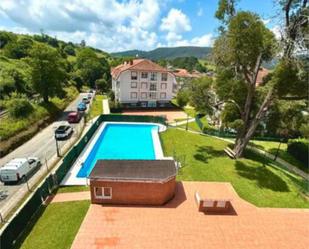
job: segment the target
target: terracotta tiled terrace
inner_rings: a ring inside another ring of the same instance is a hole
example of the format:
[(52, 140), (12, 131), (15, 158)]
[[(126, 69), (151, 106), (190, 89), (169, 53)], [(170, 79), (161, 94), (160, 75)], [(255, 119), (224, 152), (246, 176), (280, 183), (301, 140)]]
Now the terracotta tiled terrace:
[[(72, 248), (77, 249), (121, 248), (132, 249), (138, 248), (149, 249), (156, 248), (195, 249), (203, 248), (212, 249), (251, 249), (255, 248), (264, 249), (285, 249), (308, 248), (309, 242), (309, 209), (285, 209), (257, 208), (238, 197), (232, 186), (228, 183), (183, 182), (177, 184), (177, 193), (174, 199), (162, 207), (113, 206), (91, 205), (85, 218), (73, 243)], [(194, 197), (194, 193), (197, 189), (202, 197), (231, 198), (234, 211), (227, 215), (208, 215), (198, 212)]]
[(140, 115), (157, 116), (166, 116), (168, 122), (174, 122), (175, 119), (183, 119), (187, 118), (187, 114), (185, 112), (181, 111), (171, 111), (167, 110), (163, 111), (143, 111), (137, 110), (139, 111), (135, 111), (131, 110), (133, 111), (124, 111), (123, 114), (126, 115)]

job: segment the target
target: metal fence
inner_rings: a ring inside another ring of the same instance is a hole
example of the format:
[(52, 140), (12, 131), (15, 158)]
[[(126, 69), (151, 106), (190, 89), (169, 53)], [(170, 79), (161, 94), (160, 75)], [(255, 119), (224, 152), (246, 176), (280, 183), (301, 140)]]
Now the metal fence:
[(23, 206), (10, 220), (3, 230), (0, 236), (0, 249), (12, 249), (19, 243), (21, 236), (26, 228), (31, 219), (35, 216), (42, 206), (47, 198), (58, 186), (63, 179), (90, 139), (102, 122), (110, 121), (115, 122), (146, 122), (166, 124), (166, 117), (145, 116), (113, 115), (101, 115), (97, 120), (80, 140), (66, 155), (63, 159), (62, 164), (57, 169), (54, 174), (50, 173), (29, 198)]
[[(225, 138), (236, 138), (236, 135), (237, 134), (224, 131), (218, 130), (214, 128), (208, 128), (204, 127), (204, 126), (201, 120), (200, 121), (201, 116), (196, 116), (195, 119), (196, 124), (198, 125), (202, 133), (214, 136)], [(278, 142), (282, 141), (283, 138), (281, 137), (275, 137), (259, 136), (255, 136), (251, 139), (255, 140), (266, 141), (271, 141)]]

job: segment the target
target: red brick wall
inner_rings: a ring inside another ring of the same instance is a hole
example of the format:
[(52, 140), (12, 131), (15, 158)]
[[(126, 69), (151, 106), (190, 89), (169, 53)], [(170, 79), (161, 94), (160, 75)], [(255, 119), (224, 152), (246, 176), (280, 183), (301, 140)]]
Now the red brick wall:
[[(121, 204), (126, 204), (149, 205), (161, 205), (165, 203), (169, 200), (174, 197), (176, 184), (175, 177), (169, 181), (165, 183), (154, 183), (132, 182), (117, 182), (97, 180), (90, 180), (91, 200), (92, 203), (98, 203)], [(94, 193), (94, 187), (112, 187), (112, 199), (103, 199), (95, 198)]]

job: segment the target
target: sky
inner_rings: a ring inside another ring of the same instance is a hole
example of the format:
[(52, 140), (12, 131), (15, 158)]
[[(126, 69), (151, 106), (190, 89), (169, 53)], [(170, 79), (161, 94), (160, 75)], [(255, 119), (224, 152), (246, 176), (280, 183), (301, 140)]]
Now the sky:
[[(159, 47), (189, 46), (212, 46), (213, 42), (217, 35), (219, 23), (214, 15), (218, 5), (218, 0), (112, 0), (0, 0), (0, 30), (31, 34), (43, 32), (58, 39), (78, 43), (84, 39), (87, 45), (101, 49), (108, 52), (115, 52), (134, 49), (149, 50)], [(278, 34), (278, 26), (274, 17), (276, 13), (274, 0), (239, 0), (237, 4), (238, 9), (251, 11), (257, 13), (268, 27)]]

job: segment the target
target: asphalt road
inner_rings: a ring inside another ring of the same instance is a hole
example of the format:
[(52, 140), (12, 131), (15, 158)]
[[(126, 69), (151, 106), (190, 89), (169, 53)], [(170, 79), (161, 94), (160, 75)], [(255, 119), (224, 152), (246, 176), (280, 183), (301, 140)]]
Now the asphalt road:
[[(34, 156), (39, 158), (43, 164), (40, 170), (34, 173), (34, 175), (30, 178), (36, 178), (33, 176), (39, 172), (39, 171), (46, 170), (45, 159), (48, 160), (52, 158), (57, 153), (56, 148), (56, 142), (54, 136), (54, 131), (60, 124), (65, 123), (67, 118), (67, 114), (72, 111), (76, 111), (77, 104), (81, 101), (84, 96), (87, 96), (87, 93), (81, 93), (65, 110), (61, 116), (58, 120), (39, 132), (35, 136), (25, 143), (4, 157), (0, 159), (0, 166), (2, 166), (14, 158)], [(3, 191), (8, 195), (4, 200), (0, 200), (0, 214), (1, 212), (1, 208), (13, 197), (16, 192), (25, 187), (25, 183), (20, 183), (16, 185), (5, 185), (2, 183), (0, 183), (0, 192)], [(79, 124), (72, 124), (74, 131), (71, 138), (67, 140), (58, 141), (61, 155), (61, 149), (82, 130), (82, 120)]]

